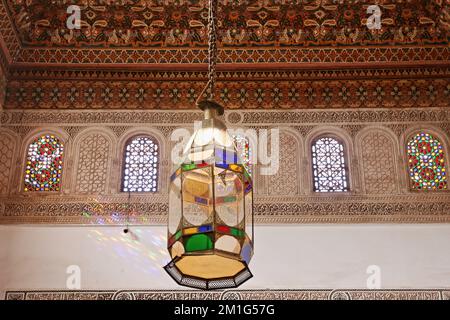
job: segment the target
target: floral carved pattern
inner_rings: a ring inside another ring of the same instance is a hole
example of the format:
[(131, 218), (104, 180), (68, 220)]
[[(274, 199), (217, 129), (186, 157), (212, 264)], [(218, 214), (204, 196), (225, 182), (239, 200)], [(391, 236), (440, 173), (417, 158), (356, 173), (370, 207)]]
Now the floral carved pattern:
[(294, 195), (298, 193), (299, 186), (298, 167), (297, 163), (298, 159), (299, 148), (297, 140), (291, 134), (284, 132), (280, 132), (280, 145), (279, 150), (280, 154), (279, 169), (276, 174), (267, 176), (268, 180), (268, 194), (279, 195)]
[(79, 156), (76, 180), (76, 192), (88, 193), (104, 193), (106, 186), (108, 162), (109, 160), (110, 143), (102, 134), (94, 133), (95, 134), (90, 134), (82, 139), (79, 143)]
[(362, 153), (362, 160), (364, 179), (364, 183), (367, 193), (375, 193), (388, 194), (396, 191), (396, 180), (394, 151), (394, 147), (391, 139), (383, 133), (377, 132), (369, 132), (361, 139)]
[(5, 194), (9, 192), (10, 188), (10, 180), (12, 165), (12, 161), (14, 154), (14, 146), (15, 144), (13, 139), (9, 135), (0, 133), (0, 148), (1, 152), (0, 157), (0, 194)]

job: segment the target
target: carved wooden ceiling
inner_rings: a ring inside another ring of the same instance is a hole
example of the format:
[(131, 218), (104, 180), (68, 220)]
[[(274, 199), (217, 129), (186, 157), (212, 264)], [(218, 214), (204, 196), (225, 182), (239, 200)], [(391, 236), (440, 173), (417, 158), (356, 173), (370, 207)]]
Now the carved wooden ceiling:
[[(365, 5), (360, 1), (290, 1), (265, 0), (261, 1), (226, 0), (221, 2), (218, 13), (219, 29), (219, 42), (224, 46), (234, 47), (260, 45), (322, 45), (339, 44), (348, 45), (393, 43), (404, 44), (410, 42), (425, 44), (445, 43), (447, 39), (448, 16), (443, 15), (444, 1), (381, 1), (384, 10), (382, 16), (387, 28), (377, 33), (372, 33), (365, 27), (364, 22), (368, 15), (366, 10), (370, 3)], [(162, 47), (205, 46), (207, 39), (206, 31), (208, 12), (207, 1), (194, 0), (160, 1), (137, 0), (121, 1), (93, 1), (5, 0), (22, 44), (29, 46), (75, 47)], [(82, 26), (80, 30), (68, 30), (66, 26), (67, 16), (66, 10), (69, 4), (80, 5)]]
[[(442, 0), (377, 1), (381, 11), (381, 30), (367, 29), (367, 8), (375, 1), (290, 0), (220, 0), (219, 5), (219, 72), (218, 95), (225, 106), (230, 108), (407, 107), (449, 106), (450, 66), (448, 39), (450, 35), (450, 2)], [(8, 78), (5, 108), (141, 108), (146, 109), (191, 108), (204, 83), (207, 58), (206, 46), (207, 0), (0, 0), (1, 62)], [(66, 10), (70, 3), (81, 7), (81, 30), (66, 28), (67, 15)]]

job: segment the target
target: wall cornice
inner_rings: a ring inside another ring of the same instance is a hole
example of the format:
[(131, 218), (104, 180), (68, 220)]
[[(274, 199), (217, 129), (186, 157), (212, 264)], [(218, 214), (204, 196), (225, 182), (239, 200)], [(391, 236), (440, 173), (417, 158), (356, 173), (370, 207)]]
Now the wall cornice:
[(204, 292), (206, 291), (172, 290), (90, 290), (68, 291), (61, 290), (35, 291), (31, 290), (17, 291), (6, 291), (5, 300), (450, 300), (450, 290), (446, 289), (386, 289), (382, 290), (346, 289), (304, 289), (300, 290), (290, 289), (283, 290), (259, 289), (254, 290), (236, 290), (216, 291)]
[[(442, 192), (437, 194), (427, 195), (357, 196), (320, 197), (316, 196), (301, 196), (293, 197), (288, 201), (282, 197), (256, 197), (254, 205), (255, 223), (260, 224), (334, 223), (450, 223), (450, 192)], [(126, 194), (121, 195), (99, 196), (28, 196), (19, 200), (15, 197), (1, 199), (0, 214), (0, 224), (101, 224), (113, 225), (130, 224), (167, 224), (168, 203), (166, 195), (133, 196), (128, 203)]]
[[(305, 110), (241, 110), (237, 111), (229, 110), (225, 111), (225, 118), (230, 124), (255, 125), (269, 126), (277, 124), (295, 125), (299, 127), (316, 124), (333, 123), (337, 125), (352, 124), (383, 123), (387, 124), (429, 122), (446, 123), (450, 117), (450, 108), (431, 107), (429, 108), (401, 108), (397, 109), (383, 108), (372, 109), (368, 108), (358, 109), (337, 109), (331, 110), (327, 109)], [(77, 126), (83, 126), (101, 124), (121, 125), (150, 124), (169, 126), (191, 125), (194, 121), (202, 119), (202, 112), (194, 110), (75, 110), (4, 110), (0, 115), (0, 123), (4, 126), (21, 126), (45, 124), (53, 124)]]

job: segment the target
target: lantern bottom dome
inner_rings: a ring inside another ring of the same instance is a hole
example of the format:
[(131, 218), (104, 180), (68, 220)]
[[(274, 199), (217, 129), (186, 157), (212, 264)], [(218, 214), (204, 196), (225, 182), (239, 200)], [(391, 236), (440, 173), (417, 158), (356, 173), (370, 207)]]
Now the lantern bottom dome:
[(164, 268), (173, 279), (179, 284), (184, 286), (208, 290), (230, 288), (234, 288), (238, 286), (249, 279), (253, 276), (248, 267), (245, 261), (241, 261), (234, 258), (231, 258), (214, 253), (215, 254), (189, 255), (176, 256), (172, 261), (167, 264)]

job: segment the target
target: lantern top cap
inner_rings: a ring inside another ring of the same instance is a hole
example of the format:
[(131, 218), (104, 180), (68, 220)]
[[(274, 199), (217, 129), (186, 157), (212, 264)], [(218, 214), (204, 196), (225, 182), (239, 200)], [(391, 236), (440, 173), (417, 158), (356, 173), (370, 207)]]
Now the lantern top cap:
[(205, 112), (205, 117), (207, 118), (211, 118), (211, 115), (216, 115), (220, 116), (224, 114), (224, 107), (217, 103), (217, 102), (209, 100), (203, 100), (198, 103), (198, 107)]

